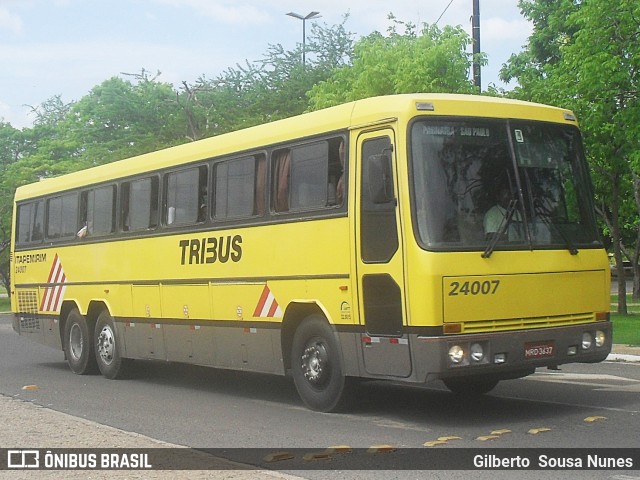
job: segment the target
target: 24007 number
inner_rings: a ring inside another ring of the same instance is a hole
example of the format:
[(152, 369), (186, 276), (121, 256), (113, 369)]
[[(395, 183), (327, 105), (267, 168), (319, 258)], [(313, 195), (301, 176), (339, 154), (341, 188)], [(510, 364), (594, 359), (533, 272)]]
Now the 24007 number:
[(468, 295), (491, 295), (496, 294), (500, 284), (500, 280), (486, 280), (484, 281), (471, 281), (459, 282), (455, 281), (450, 284), (449, 296)]

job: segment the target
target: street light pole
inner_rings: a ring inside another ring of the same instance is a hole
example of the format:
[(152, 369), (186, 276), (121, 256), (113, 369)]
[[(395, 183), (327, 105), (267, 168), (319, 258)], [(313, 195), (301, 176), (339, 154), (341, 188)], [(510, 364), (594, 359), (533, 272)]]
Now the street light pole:
[(297, 19), (302, 20), (303, 24), (302, 49), (302, 56), (303, 66), (307, 65), (306, 64), (306, 21), (313, 19), (320, 18), (319, 12), (314, 11), (304, 16), (294, 12), (290, 12), (285, 15), (287, 15)]
[(473, 72), (474, 84), (480, 94), (482, 88), (481, 79), (481, 67), (478, 58), (480, 51), (480, 13), (479, 0), (473, 0), (472, 30), (473, 48)]

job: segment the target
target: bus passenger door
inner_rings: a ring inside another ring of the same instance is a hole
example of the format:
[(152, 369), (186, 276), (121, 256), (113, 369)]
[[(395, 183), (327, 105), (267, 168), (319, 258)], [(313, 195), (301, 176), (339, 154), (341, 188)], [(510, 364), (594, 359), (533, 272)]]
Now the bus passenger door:
[(400, 226), (396, 179), (396, 160), (393, 129), (383, 130), (360, 134), (357, 145), (359, 190), (357, 194), (357, 272), (360, 321), (365, 327), (365, 332), (361, 337), (365, 368), (368, 374), (408, 377), (411, 373), (411, 365), (408, 335), (403, 335), (403, 327), (406, 323), (403, 265), (403, 244)]

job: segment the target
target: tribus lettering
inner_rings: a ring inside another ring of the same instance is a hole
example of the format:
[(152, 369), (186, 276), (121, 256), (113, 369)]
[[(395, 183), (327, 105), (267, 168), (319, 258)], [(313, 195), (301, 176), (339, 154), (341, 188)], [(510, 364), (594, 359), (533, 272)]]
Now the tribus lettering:
[(179, 245), (181, 249), (181, 264), (200, 264), (220, 262), (225, 263), (230, 260), (234, 262), (240, 261), (242, 254), (242, 238), (239, 234), (234, 236), (216, 237), (207, 237), (200, 239), (188, 239), (180, 240)]

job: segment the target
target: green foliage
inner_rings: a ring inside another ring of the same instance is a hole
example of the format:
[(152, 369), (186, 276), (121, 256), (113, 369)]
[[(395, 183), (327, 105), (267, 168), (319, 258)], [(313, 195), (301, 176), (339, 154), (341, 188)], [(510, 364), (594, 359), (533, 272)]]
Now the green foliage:
[(230, 67), (215, 79), (208, 79), (203, 76), (193, 84), (184, 83), (178, 101), (186, 116), (189, 127), (189, 138), (196, 139), (211, 136), (299, 114), (308, 109), (307, 93), (315, 84), (327, 80), (335, 69), (347, 64), (351, 60), (353, 45), (353, 34), (347, 32), (344, 25), (349, 17), (345, 16), (341, 24), (330, 27), (313, 23), (306, 47), (306, 64), (302, 63), (302, 45), (288, 52), (280, 45), (270, 45), (266, 53), (260, 61)]
[(500, 74), (501, 79), (506, 82), (517, 79), (519, 85), (511, 92), (510, 96), (532, 101), (549, 102), (549, 96), (551, 92), (546, 83), (547, 78), (552, 74), (549, 70), (556, 67), (562, 60), (562, 48), (571, 42), (577, 30), (567, 19), (579, 9), (581, 0), (519, 0), (519, 6), (524, 17), (528, 19), (534, 25), (534, 30), (525, 49), (518, 53), (514, 53), (503, 67)]
[(7, 312), (11, 311), (10, 310), (10, 301), (8, 297), (0, 297), (0, 313)]
[(618, 344), (636, 346), (640, 346), (640, 313), (626, 315), (614, 314), (611, 315), (611, 319), (613, 323), (613, 343)]
[(157, 77), (150, 77), (146, 71), (142, 70), (141, 74), (134, 75), (135, 83), (116, 77), (112, 78), (93, 88), (89, 93), (73, 106), (62, 129), (70, 134), (75, 144), (82, 147), (78, 154), (81, 160), (80, 165), (97, 165), (144, 153), (183, 142), (185, 129), (183, 118), (177, 107), (175, 94), (172, 85), (156, 81)]
[[(309, 93), (310, 105), (312, 109), (319, 109), (358, 99), (381, 95), (418, 92), (474, 93), (474, 87), (469, 78), (469, 73), (473, 59), (471, 54), (465, 52), (472, 41), (461, 27), (446, 26), (441, 30), (435, 25), (424, 24), (422, 29), (418, 32), (416, 26), (398, 21), (391, 15), (393, 24), (386, 36), (375, 32), (361, 39), (355, 44), (352, 65), (346, 65), (335, 70), (328, 80), (315, 85)], [(404, 33), (398, 33), (398, 27), (404, 27)]]
[[(640, 27), (640, 3), (627, 1), (609, 2), (594, 0), (585, 3), (567, 19), (567, 23), (575, 32), (572, 42), (564, 46), (561, 51), (563, 60), (554, 71), (554, 85), (556, 92), (563, 92), (562, 102), (570, 105), (580, 116), (587, 146), (594, 169), (601, 205), (600, 209), (613, 236), (621, 240), (622, 245), (632, 245), (638, 241), (638, 213), (640, 209), (637, 196), (638, 186), (633, 180), (640, 170), (637, 161), (640, 150), (640, 104), (638, 100), (640, 85), (639, 67), (640, 45), (637, 40)], [(559, 89), (563, 85), (572, 85), (571, 91)], [(628, 252), (624, 252), (629, 257), (633, 256)]]
[(9, 170), (11, 166), (20, 156), (22, 151), (25, 147), (21, 132), (7, 123), (0, 121), (0, 279), (5, 287), (8, 287), (9, 282), (8, 269), (8, 257), (7, 253), (10, 239), (12, 206), (13, 188), (9, 176)]

